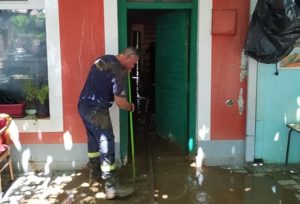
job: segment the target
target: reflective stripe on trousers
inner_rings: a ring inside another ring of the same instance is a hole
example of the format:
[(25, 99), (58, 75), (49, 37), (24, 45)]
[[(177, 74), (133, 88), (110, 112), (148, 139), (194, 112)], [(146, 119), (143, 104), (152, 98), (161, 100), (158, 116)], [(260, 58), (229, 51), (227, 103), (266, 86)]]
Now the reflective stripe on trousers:
[(112, 176), (113, 172), (115, 169), (115, 145), (111, 122), (108, 109), (97, 109), (99, 110), (91, 109), (82, 103), (78, 103), (78, 108), (80, 115), (82, 119), (87, 132), (88, 144), (88, 158), (94, 158), (100, 156), (100, 164), (102, 172), (102, 179), (106, 179)]

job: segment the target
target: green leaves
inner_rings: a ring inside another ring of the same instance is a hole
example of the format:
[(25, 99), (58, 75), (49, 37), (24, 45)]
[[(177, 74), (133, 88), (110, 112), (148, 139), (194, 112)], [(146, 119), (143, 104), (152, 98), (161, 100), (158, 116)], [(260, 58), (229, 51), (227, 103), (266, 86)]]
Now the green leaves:
[(36, 100), (37, 100), (42, 104), (46, 103), (45, 102), (49, 97), (49, 89), (47, 84), (42, 84), (41, 86), (37, 86), (35, 85), (30, 81), (29, 81), (24, 84), (24, 88), (23, 91), (27, 101), (32, 102), (33, 102)]

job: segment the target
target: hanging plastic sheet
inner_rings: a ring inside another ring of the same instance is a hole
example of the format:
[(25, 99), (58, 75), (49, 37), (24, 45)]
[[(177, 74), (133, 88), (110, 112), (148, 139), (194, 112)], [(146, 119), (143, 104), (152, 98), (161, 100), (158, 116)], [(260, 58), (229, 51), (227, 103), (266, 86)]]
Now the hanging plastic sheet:
[(245, 54), (255, 59), (260, 62), (269, 64), (276, 63), (282, 59), (286, 56), (293, 50), (295, 42), (300, 36), (300, 0), (258, 0), (257, 4), (250, 23), (247, 37), (244, 50), (245, 50)]

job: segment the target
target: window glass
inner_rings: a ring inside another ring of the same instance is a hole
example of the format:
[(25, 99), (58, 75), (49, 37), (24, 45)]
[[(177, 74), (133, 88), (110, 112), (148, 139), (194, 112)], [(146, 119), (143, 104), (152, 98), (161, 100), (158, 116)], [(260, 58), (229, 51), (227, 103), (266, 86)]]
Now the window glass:
[(0, 94), (5, 94), (19, 101), (24, 101), (25, 99), (22, 88), (27, 81), (31, 81), (38, 86), (44, 84), (48, 85), (47, 58), (46, 37), (45, 10), (41, 9), (23, 9), (25, 10), (17, 9), (8, 9), (4, 10), (0, 10)]

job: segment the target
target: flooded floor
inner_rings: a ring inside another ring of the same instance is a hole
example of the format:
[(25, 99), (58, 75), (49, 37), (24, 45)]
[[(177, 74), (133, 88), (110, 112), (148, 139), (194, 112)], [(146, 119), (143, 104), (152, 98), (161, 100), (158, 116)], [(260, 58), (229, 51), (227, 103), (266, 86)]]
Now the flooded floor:
[(79, 171), (61, 172), (53, 172), (49, 175), (45, 175), (41, 172), (30, 172), (25, 174), (19, 175), (13, 183), (8, 182), (8, 175), (4, 175), (3, 187), (5, 191), (1, 203), (56, 203), (60, 204), (75, 203), (81, 204), (86, 203), (90, 204), (99, 203), (103, 204), (108, 203), (142, 203), (152, 203), (161, 204), (165, 203), (176, 204), (188, 204), (192, 203), (209, 204), (261, 204), (265, 203), (272, 204), (293, 204), (300, 203), (300, 165), (255, 165), (251, 164), (243, 166), (233, 167), (224, 166), (220, 167), (207, 167), (197, 168), (183, 157), (175, 146), (142, 127), (134, 127), (138, 130), (135, 136), (135, 162), (136, 176), (133, 180), (132, 166), (131, 162), (120, 170), (120, 182), (124, 185), (130, 185), (135, 187), (135, 193), (129, 197), (119, 200), (105, 200), (105, 196), (101, 183), (88, 184), (88, 169), (83, 169)]
[(299, 203), (300, 195), (300, 182), (299, 165), (252, 165), (237, 167), (208, 167), (196, 168), (190, 163), (171, 153), (162, 152), (155, 152), (154, 167), (155, 203), (168, 203), (172, 204), (189, 203), (214, 204), (258, 204), (262, 203), (277, 204), (290, 204)]
[(154, 193), (155, 203), (170, 203), (174, 204), (187, 203), (216, 204), (254, 204), (266, 203), (275, 204), (289, 204), (300, 203), (300, 173), (299, 175), (300, 165), (250, 165), (231, 167), (226, 166), (218, 167), (210, 167), (204, 166), (201, 168), (196, 168), (193, 162), (188, 162), (178, 153), (176, 153), (176, 148), (161, 138), (155, 136), (151, 143), (154, 148), (152, 152), (153, 158), (154, 180)]

